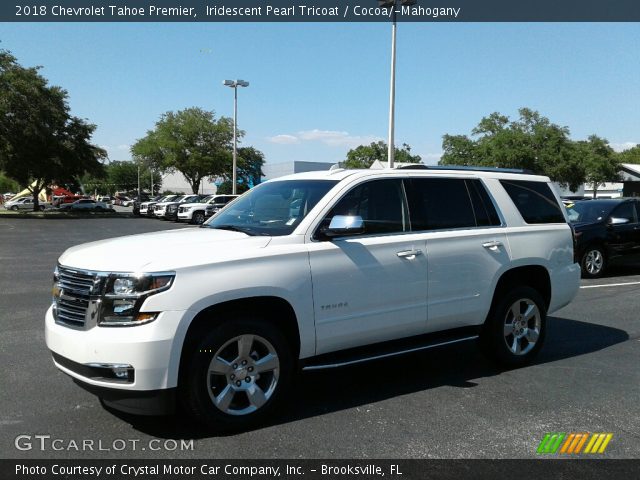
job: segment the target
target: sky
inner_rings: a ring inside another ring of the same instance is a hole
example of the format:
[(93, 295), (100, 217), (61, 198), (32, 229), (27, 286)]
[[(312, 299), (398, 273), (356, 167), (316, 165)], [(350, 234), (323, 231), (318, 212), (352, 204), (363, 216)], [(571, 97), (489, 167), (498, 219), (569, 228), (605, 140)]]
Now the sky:
[[(222, 85), (223, 79), (245, 79), (251, 85), (238, 91), (238, 127), (247, 132), (241, 146), (253, 146), (264, 152), (267, 162), (311, 161), (336, 162), (344, 160), (349, 149), (387, 137), (388, 122), (391, 26), (387, 23), (198, 23), (119, 24), (115, 23), (56, 23), (36, 24), (0, 23), (0, 47), (13, 53), (24, 66), (42, 65), (42, 75), (68, 91), (72, 113), (97, 125), (93, 142), (107, 149), (110, 160), (130, 160), (130, 146), (152, 128), (161, 114), (194, 106), (215, 111), (217, 116), (233, 116), (233, 90)], [(593, 133), (607, 138), (617, 151), (640, 143), (640, 23), (400, 23), (397, 37), (396, 144), (406, 143), (429, 164), (437, 162), (442, 151), (443, 134), (469, 134), (482, 118), (496, 111), (515, 119), (519, 107), (531, 107), (557, 124), (569, 127), (573, 139), (584, 139)]]

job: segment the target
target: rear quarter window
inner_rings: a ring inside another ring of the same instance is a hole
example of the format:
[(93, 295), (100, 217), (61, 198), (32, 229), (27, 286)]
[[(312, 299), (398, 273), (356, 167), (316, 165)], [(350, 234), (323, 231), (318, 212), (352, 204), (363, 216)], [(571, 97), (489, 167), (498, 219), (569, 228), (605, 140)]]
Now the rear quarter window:
[(543, 182), (508, 180), (500, 180), (500, 182), (514, 203), (526, 223), (531, 224), (560, 223), (566, 223), (562, 210), (548, 184)]

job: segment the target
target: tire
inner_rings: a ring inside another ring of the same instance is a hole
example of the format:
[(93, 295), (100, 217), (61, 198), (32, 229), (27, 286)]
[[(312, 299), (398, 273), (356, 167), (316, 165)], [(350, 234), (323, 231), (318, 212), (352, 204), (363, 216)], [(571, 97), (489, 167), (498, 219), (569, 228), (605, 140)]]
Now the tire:
[(181, 399), (186, 411), (199, 423), (203, 423), (214, 431), (235, 431), (248, 429), (271, 417), (286, 395), (292, 381), (293, 365), (291, 350), (283, 334), (266, 320), (247, 316), (237, 316), (229, 322), (218, 325), (206, 334), (201, 342), (197, 343), (191, 352), (184, 352), (188, 357), (180, 387)]
[(13, 211), (18, 211), (18, 207), (19, 206), (15, 205), (10, 208)]
[(45, 206), (39, 206), (39, 210), (42, 211), (46, 210), (45, 209)]
[(597, 245), (595, 246), (589, 246), (582, 255), (580, 263), (582, 276), (585, 278), (598, 278), (604, 274), (607, 264), (606, 256), (604, 250), (601, 246)]
[(523, 366), (531, 362), (543, 345), (546, 333), (546, 305), (544, 300), (537, 290), (527, 286), (517, 286), (495, 302), (483, 327), (480, 337), (480, 344), (485, 354), (492, 359), (502, 365), (511, 368)]
[(203, 212), (194, 212), (193, 216), (192, 217), (192, 222), (197, 225), (201, 225), (203, 224), (205, 220), (205, 216)]

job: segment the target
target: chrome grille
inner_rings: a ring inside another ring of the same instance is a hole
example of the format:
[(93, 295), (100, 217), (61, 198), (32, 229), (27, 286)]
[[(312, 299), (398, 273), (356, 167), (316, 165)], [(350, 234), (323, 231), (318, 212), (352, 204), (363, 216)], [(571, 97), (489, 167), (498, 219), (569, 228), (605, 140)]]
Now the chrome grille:
[(91, 292), (94, 284), (95, 277), (94, 275), (59, 266), (58, 269), (58, 283), (59, 293), (55, 298), (55, 316), (56, 322), (62, 324), (70, 326), (81, 327), (85, 325), (86, 314), (89, 304)]

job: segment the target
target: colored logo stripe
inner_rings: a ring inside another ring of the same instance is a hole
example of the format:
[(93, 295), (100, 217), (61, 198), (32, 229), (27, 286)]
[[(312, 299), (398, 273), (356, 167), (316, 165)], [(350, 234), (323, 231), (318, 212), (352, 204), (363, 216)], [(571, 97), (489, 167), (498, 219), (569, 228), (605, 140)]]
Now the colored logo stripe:
[(539, 445), (536, 453), (543, 454), (552, 454), (556, 452), (560, 445), (566, 434), (564, 433), (547, 433)]
[[(577, 454), (581, 453), (594, 454), (600, 454), (604, 453), (613, 436), (613, 433), (569, 433), (554, 432), (545, 434), (537, 449), (536, 453), (541, 454), (553, 454), (557, 453), (564, 454)], [(582, 450), (586, 442), (586, 447)]]

